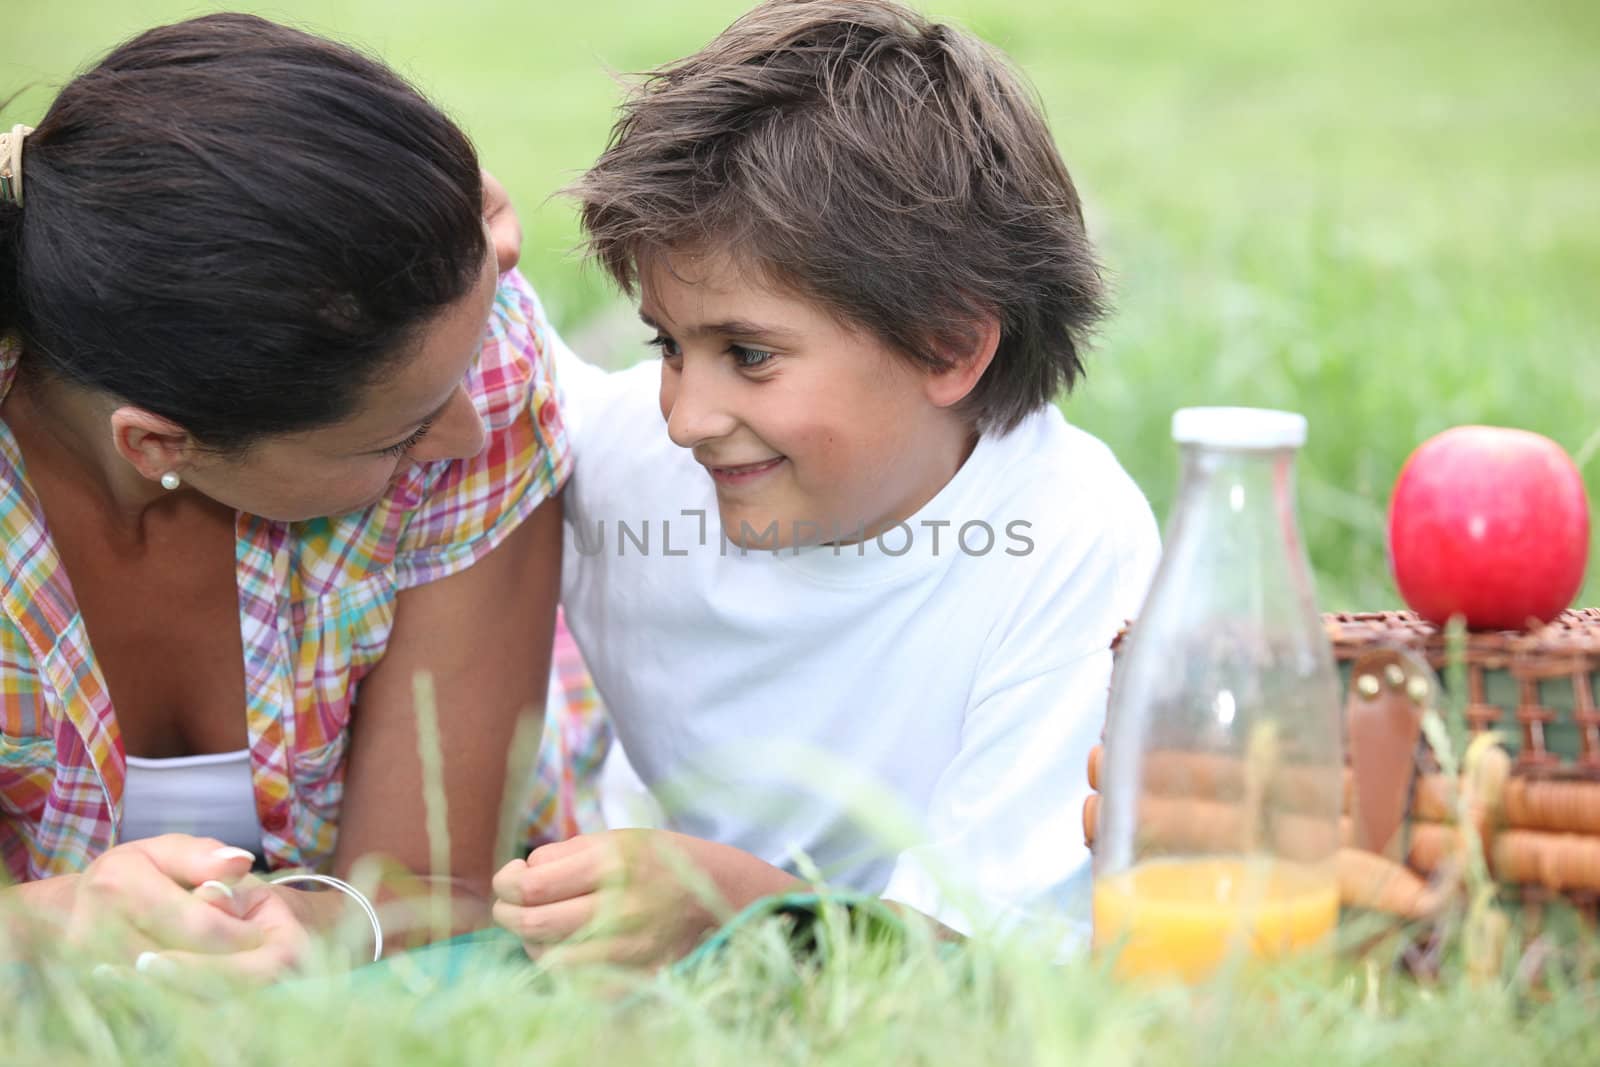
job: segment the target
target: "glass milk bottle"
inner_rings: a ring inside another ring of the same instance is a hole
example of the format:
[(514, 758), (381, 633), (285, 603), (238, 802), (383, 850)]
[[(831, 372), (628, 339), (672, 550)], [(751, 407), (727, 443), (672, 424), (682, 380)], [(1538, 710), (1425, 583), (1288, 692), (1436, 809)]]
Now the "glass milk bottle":
[(1338, 917), (1336, 870), (1343, 768), (1337, 677), (1317, 607), (1294, 504), (1294, 460), (1306, 436), (1306, 419), (1292, 413), (1242, 408), (1193, 408), (1176, 411), (1171, 426), (1183, 460), (1179, 493), (1165, 533), (1165, 553), (1145, 603), (1120, 653), (1110, 697), (1094, 862), (1093, 920), (1096, 951), (1115, 954), (1117, 974), (1201, 980), (1229, 962), (1277, 958), (1326, 941)]

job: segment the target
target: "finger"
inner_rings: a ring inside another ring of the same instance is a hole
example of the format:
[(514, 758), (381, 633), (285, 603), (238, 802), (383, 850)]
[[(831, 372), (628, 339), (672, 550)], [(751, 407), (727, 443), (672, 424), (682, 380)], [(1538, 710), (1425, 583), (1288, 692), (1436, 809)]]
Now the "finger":
[(497, 273), (503, 274), (515, 268), (520, 260), (520, 250), (523, 238), (520, 224), (514, 215), (508, 214), (490, 221), (490, 228), (496, 260)]
[(221, 955), (170, 950), (161, 952), (145, 952), (136, 963), (135, 970), (150, 977), (179, 984), (210, 987), (218, 982), (255, 986), (267, 985), (293, 973), (300, 962), (297, 954), (288, 946), (280, 944), (266, 944), (251, 950)]
[(179, 834), (168, 834), (135, 842), (130, 846), (144, 855), (170, 879), (187, 887), (196, 887), (208, 881), (216, 881), (231, 885), (248, 874), (254, 863), (255, 855), (244, 849), (228, 846), (215, 839)]
[(312, 945), (311, 938), (294, 914), (289, 904), (277, 896), (270, 885), (250, 877), (237, 888), (237, 904), (249, 908), (249, 925), (256, 934), (256, 944), (243, 951), (232, 953), (213, 953), (172, 950), (148, 952), (139, 957), (135, 967), (142, 972), (155, 971), (167, 976), (180, 975), (186, 980), (201, 976), (210, 981), (241, 981), (253, 984), (273, 980), (300, 967)]
[(230, 912), (242, 919), (251, 920), (260, 908), (271, 903), (281, 890), (270, 883), (252, 874), (230, 887), (233, 894)]
[(503, 184), (490, 171), (480, 168), (483, 213), (486, 218), (492, 217), (509, 205), (509, 196)]
[(521, 907), (499, 900), (493, 905), (493, 916), (496, 923), (521, 939), (525, 944), (546, 945), (566, 940), (587, 926), (594, 918), (599, 908), (598, 898), (594, 894), (534, 907)]
[(566, 858), (597, 848), (610, 835), (604, 834), (581, 834), (570, 838), (546, 844), (534, 849), (527, 858), (528, 865), (534, 866)]
[(124, 893), (114, 901), (107, 899), (90, 900), (68, 927), (69, 942), (93, 946), (97, 954), (130, 961), (141, 953), (173, 948), (205, 952), (239, 951), (256, 947), (261, 940), (249, 927), (231, 914), (173, 886), (174, 897), (163, 894), (155, 904), (136, 894)]
[(67, 943), (86, 950), (97, 958), (127, 964), (143, 951), (162, 948), (146, 932), (135, 925), (131, 918), (111, 908), (99, 907), (76, 908), (67, 924), (65, 934)]
[(78, 931), (82, 933), (120, 921), (131, 925), (154, 942), (156, 947), (212, 952), (241, 950), (256, 947), (260, 940), (246, 923), (196, 897), (156, 866), (151, 857), (141, 850), (131, 849), (120, 853), (114, 850), (91, 865), (78, 883), (75, 907)]
[(497, 262), (497, 270), (502, 273), (515, 267), (519, 259), (522, 236), (520, 221), (512, 207), (505, 187), (487, 171), (482, 171), (483, 197), (483, 215), (489, 227)]
[(491, 887), (494, 896), (498, 899), (514, 904), (522, 904), (522, 893), (521, 882), (523, 874), (528, 867), (523, 859), (513, 859), (505, 864), (492, 878)]
[[(580, 835), (569, 839), (544, 845), (532, 851), (526, 860), (515, 859), (505, 864), (495, 875), (491, 884), (495, 896), (512, 904), (527, 905), (552, 902), (557, 897), (539, 896), (530, 899), (524, 886), (537, 884), (530, 881), (530, 872), (533, 868), (545, 866), (596, 851), (597, 840), (601, 835)], [(566, 896), (577, 895), (588, 890), (580, 887), (577, 893), (568, 892)]]
[(250, 925), (239, 918), (192, 895), (173, 882), (156, 873), (150, 878), (137, 883), (121, 894), (121, 903), (134, 923), (162, 948), (211, 953), (231, 953), (257, 948), (261, 937)]
[(196, 887), (192, 892), (192, 896), (236, 918), (243, 918), (248, 912), (248, 905), (232, 887), (218, 880), (209, 880)]
[(517, 893), (504, 898), (509, 902), (527, 907), (541, 906), (591, 894), (614, 881), (619, 865), (615, 853), (610, 849), (590, 848), (561, 858), (527, 866), (517, 878)]

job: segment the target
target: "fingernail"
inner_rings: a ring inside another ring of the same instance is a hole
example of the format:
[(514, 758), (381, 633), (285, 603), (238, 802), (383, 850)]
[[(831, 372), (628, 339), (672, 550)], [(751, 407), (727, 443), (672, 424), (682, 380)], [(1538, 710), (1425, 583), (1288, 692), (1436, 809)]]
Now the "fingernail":
[(135, 970), (140, 973), (160, 977), (169, 976), (177, 972), (177, 967), (171, 960), (167, 959), (152, 951), (145, 951), (138, 956), (135, 962)]
[(249, 859), (253, 864), (255, 857), (253, 853), (245, 849), (230, 846), (217, 849), (212, 852), (213, 858), (223, 861), (227, 861), (235, 859)]
[(232, 902), (235, 896), (232, 888), (219, 880), (207, 880), (195, 888), (194, 895), (205, 898), (220, 899)]
[(92, 978), (103, 981), (115, 980), (120, 977), (121, 969), (109, 963), (99, 963), (93, 967), (90, 973)]

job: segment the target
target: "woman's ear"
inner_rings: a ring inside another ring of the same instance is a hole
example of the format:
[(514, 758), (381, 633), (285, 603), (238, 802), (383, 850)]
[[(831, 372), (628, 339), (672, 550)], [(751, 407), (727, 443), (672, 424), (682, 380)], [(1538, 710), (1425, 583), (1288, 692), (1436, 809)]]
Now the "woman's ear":
[(996, 353), (1000, 339), (1000, 325), (995, 315), (987, 314), (974, 323), (964, 350), (950, 353), (948, 365), (942, 370), (936, 371), (927, 377), (925, 387), (927, 397), (936, 406), (944, 408), (952, 407), (968, 396), (990, 365)]
[(175, 422), (140, 407), (125, 405), (112, 410), (110, 421), (114, 449), (145, 478), (158, 482), (168, 471), (182, 475), (192, 462), (197, 451), (197, 443), (186, 430)]

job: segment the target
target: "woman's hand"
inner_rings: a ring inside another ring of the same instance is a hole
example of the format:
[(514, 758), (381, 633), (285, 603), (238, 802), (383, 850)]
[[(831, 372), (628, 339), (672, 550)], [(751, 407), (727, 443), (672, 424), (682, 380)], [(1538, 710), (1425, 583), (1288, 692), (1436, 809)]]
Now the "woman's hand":
[(337, 905), (339, 894), (308, 894), (264, 882), (251, 875), (230, 888), (208, 883), (194, 892), (214, 908), (243, 922), (254, 934), (255, 946), (246, 949), (220, 952), (174, 950), (145, 952), (137, 961), (139, 970), (162, 977), (185, 978), (220, 978), (252, 984), (267, 984), (296, 971), (305, 960), (312, 943), (309, 929), (327, 925), (326, 920), (319, 918), (320, 904), (311, 903), (311, 898), (322, 898)]
[(187, 970), (257, 982), (271, 981), (299, 965), (310, 943), (304, 915), (291, 906), (292, 891), (274, 888), (249, 875), (252, 854), (210, 839), (174, 834), (122, 844), (100, 856), (71, 881), (66, 927), (69, 940), (94, 954), (137, 965), (140, 971), (160, 975)]
[(582, 941), (561, 947), (556, 956), (561, 963), (608, 962), (656, 967), (686, 954), (730, 914), (756, 898), (796, 887), (799, 880), (751, 855), (731, 847), (665, 831), (621, 830), (580, 836), (533, 850), (527, 859), (508, 862), (493, 878), (495, 921), (521, 938), (530, 957), (541, 958), (554, 946), (583, 933)]
[(95, 950), (117, 944), (134, 951), (152, 948), (214, 953), (237, 952), (259, 947), (260, 935), (241, 919), (211, 904), (211, 894), (246, 876), (254, 858), (245, 850), (227, 847), (213, 839), (171, 834), (118, 845), (98, 857), (82, 873), (70, 877), (63, 900), (68, 941)]
[(520, 223), (504, 186), (487, 171), (482, 171), (483, 201), (483, 214), (491, 235), (499, 272), (503, 273), (514, 268), (519, 260), (523, 234)]

